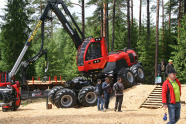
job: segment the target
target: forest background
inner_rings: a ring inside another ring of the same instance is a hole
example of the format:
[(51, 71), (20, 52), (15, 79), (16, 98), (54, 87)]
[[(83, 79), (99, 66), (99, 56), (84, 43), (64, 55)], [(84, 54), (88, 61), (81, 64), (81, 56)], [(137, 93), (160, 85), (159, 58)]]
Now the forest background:
[[(80, 16), (77, 12), (72, 14), (75, 20), (81, 28), (86, 37), (92, 36), (95, 37), (99, 37), (103, 36), (106, 37), (109, 52), (120, 50), (126, 48), (134, 48), (138, 55), (138, 59), (143, 65), (146, 77), (145, 83), (154, 84), (154, 80), (157, 75), (157, 64), (164, 60), (168, 63), (168, 59), (174, 59), (173, 63), (177, 72), (177, 75), (181, 83), (186, 83), (186, 15), (185, 17), (186, 9), (186, 0), (169, 0), (165, 2), (162, 0), (84, 0), (79, 0), (79, 3), (75, 3), (71, 0), (64, 0), (67, 6), (70, 8), (77, 5), (81, 7), (83, 11)], [(0, 18), (4, 21), (0, 23), (0, 71), (11, 71), (14, 64), (23, 48), (25, 43), (38, 21), (38, 18), (42, 13), (47, 3), (47, 0), (7, 0), (6, 8), (4, 10), (5, 15), (0, 16)], [(74, 44), (53, 13), (49, 13), (54, 19), (51, 21), (46, 22), (44, 49), (48, 49), (48, 57), (49, 65), (48, 76), (62, 76), (63, 80), (68, 80), (81, 75), (78, 71), (76, 63), (76, 55), (77, 51)], [(45, 63), (44, 56), (30, 66), (27, 70), (27, 79), (32, 79), (33, 75), (35, 78), (44, 76)], [(31, 46), (24, 57), (24, 61), (35, 55), (39, 51), (41, 44), (41, 32), (39, 29), (38, 32), (34, 38)], [(96, 8), (92, 15), (86, 18), (82, 14), (86, 12), (84, 7), (89, 7), (94, 5)], [(142, 15), (141, 10), (142, 6), (146, 6), (146, 14), (142, 13), (144, 17), (142, 21)], [(133, 15), (133, 11), (139, 11), (139, 19), (136, 19)], [(133, 7), (133, 2), (139, 2), (139, 10)], [(151, 15), (156, 13), (156, 23), (153, 23)], [(160, 8), (162, 8), (162, 15), (159, 15)], [(159, 16), (162, 20), (159, 26)], [(19, 79), (18, 73), (15, 78)]]

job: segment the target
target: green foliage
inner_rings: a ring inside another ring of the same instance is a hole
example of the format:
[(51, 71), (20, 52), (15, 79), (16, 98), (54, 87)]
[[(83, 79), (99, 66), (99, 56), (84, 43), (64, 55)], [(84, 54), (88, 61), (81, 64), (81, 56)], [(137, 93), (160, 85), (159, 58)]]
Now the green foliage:
[(28, 1), (26, 0), (9, 0), (7, 3), (7, 7), (5, 10), (5, 16), (1, 18), (5, 21), (5, 24), (3, 24), (1, 30), (2, 30), (1, 35), (2, 37), (0, 42), (1, 56), (0, 65), (0, 69), (4, 71), (10, 71), (18, 57), (24, 45), (24, 44), (28, 37), (28, 32), (30, 32), (30, 30), (28, 26), (29, 22), (28, 18), (27, 13), (28, 12), (26, 6), (28, 5)]
[[(174, 32), (170, 32), (170, 34), (168, 29), (165, 29), (164, 37), (164, 41), (163, 40), (162, 42), (162, 35), (159, 36), (159, 63), (161, 60), (165, 60), (166, 63), (168, 63), (168, 60), (171, 56), (171, 52), (175, 50), (170, 46), (172, 45), (176, 45), (177, 43), (177, 38), (176, 40), (177, 35), (178, 34)], [(163, 42), (165, 43), (164, 44), (163, 46)]]
[(62, 76), (64, 80), (69, 80), (78, 75), (78, 72), (76, 62), (76, 54), (77, 52), (72, 40), (71, 39), (69, 35), (68, 35), (64, 29), (58, 29), (56, 33), (54, 35), (54, 40), (49, 43), (48, 48), (49, 46), (48, 52), (49, 50), (49, 64), (50, 62), (49, 68), (49, 72), (48, 70), (49, 75), (54, 76)]
[(95, 5), (97, 6), (96, 10), (93, 12), (93, 16), (89, 17), (87, 17), (87, 25), (89, 25), (85, 27), (87, 28), (88, 26), (88, 31), (87, 29), (85, 30), (89, 32), (86, 32), (86, 36), (100, 37), (101, 33), (101, 9), (103, 9), (103, 2), (101, 2), (98, 0), (90, 0), (87, 4), (88, 6)]
[[(2, 39), (2, 34), (1, 36), (2, 33), (0, 31), (0, 46), (2, 46), (2, 41), (1, 43)], [(2, 53), (0, 48), (0, 62), (1, 60), (1, 53)], [(0, 71), (1, 73), (1, 68)]]
[[(62, 76), (64, 80), (69, 80), (76, 76), (78, 76), (78, 72), (76, 62), (76, 54), (77, 52), (72, 40), (71, 39), (70, 37), (64, 29), (58, 29), (54, 34), (53, 40), (52, 38), (47, 38), (45, 35), (45, 42), (44, 49), (47, 49), (48, 53), (49, 71), (48, 69), (47, 75), (50, 76), (51, 76), (52, 80), (54, 76), (58, 76), (58, 79), (61, 75)], [(37, 80), (37, 77), (42, 77), (44, 76), (45, 62), (44, 56), (37, 60), (33, 66), (35, 67), (35, 73), (32, 74), (33, 77), (34, 75)], [(40, 47), (40, 40), (38, 40), (32, 47), (31, 49), (36, 52), (33, 54), (35, 54), (39, 51)], [(32, 76), (28, 77), (31, 78), (31, 77)]]
[(174, 65), (177, 72), (178, 79), (182, 82), (180, 83), (185, 83), (186, 81), (186, 75), (185, 77), (186, 73), (186, 16), (184, 16), (181, 23), (180, 33), (180, 37), (178, 39), (178, 43), (177, 45), (173, 45), (171, 46), (175, 49), (174, 50), (172, 53), (173, 57), (172, 55), (172, 59), (174, 60)]
[(136, 20), (137, 19), (134, 19), (133, 26), (131, 26), (131, 48), (136, 48), (137, 47), (138, 37), (139, 37), (138, 34), (138, 26)]
[[(154, 76), (155, 70), (154, 72), (155, 68), (154, 69), (155, 61), (155, 45), (156, 47), (155, 42), (156, 44), (155, 39), (156, 39), (155, 35), (151, 35), (150, 39), (148, 40), (146, 32), (142, 31), (141, 33), (142, 33), (140, 37), (139, 35), (139, 41), (138, 39), (137, 45), (138, 61), (141, 62), (142, 62), (142, 66), (143, 66), (146, 78), (146, 79), (145, 83), (152, 84), (154, 83)], [(155, 29), (154, 31), (152, 27), (151, 32), (153, 34), (155, 34)]]
[[(114, 50), (118, 50), (123, 49), (126, 47), (127, 47), (127, 41), (128, 43), (127, 36), (127, 29), (126, 27), (127, 23), (126, 18), (127, 20), (126, 14), (123, 12), (122, 12), (121, 8), (123, 8), (122, 4), (123, 5), (121, 2), (117, 1), (116, 3), (115, 16), (115, 41)], [(112, 31), (112, 30), (108, 31), (110, 32), (110, 36), (113, 36), (111, 35)]]

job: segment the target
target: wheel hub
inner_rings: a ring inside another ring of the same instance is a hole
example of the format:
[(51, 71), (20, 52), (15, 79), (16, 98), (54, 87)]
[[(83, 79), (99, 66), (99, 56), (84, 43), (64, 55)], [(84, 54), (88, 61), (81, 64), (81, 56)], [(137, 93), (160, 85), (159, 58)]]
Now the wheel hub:
[(66, 107), (70, 106), (72, 104), (72, 100), (73, 101), (71, 96), (69, 95), (64, 95), (61, 99), (61, 104)]
[(138, 74), (140, 78), (144, 78), (144, 73), (142, 69), (140, 67), (138, 70)]
[(127, 73), (127, 78), (130, 83), (132, 83), (134, 80), (133, 74), (130, 72)]
[(85, 99), (87, 103), (91, 103), (90, 104), (95, 102), (96, 100), (96, 96), (94, 92), (90, 92), (86, 94)]

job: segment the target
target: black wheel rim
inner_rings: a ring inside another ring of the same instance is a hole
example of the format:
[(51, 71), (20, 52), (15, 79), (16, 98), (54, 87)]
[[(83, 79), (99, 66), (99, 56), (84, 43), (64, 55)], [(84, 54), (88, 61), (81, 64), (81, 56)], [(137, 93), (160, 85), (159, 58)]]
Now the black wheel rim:
[(72, 96), (68, 95), (64, 95), (63, 97), (62, 95), (61, 102), (62, 106), (67, 107), (69, 107), (72, 103), (73, 101)]
[(132, 83), (134, 80), (133, 74), (130, 72), (127, 73), (127, 78), (130, 83)]
[(88, 92), (85, 97), (86, 102), (92, 104), (92, 103), (96, 102), (96, 96), (94, 92)]
[(144, 78), (144, 73), (142, 69), (140, 67), (138, 70), (138, 74), (141, 79)]

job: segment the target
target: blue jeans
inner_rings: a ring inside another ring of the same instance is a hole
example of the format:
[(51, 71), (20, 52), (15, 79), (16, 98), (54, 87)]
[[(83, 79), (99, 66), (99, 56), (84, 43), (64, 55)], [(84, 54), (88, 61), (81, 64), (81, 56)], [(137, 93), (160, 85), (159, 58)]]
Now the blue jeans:
[(108, 109), (110, 97), (110, 93), (104, 93), (105, 103), (105, 107), (103, 108)]
[(180, 118), (180, 112), (181, 106), (179, 102), (176, 102), (176, 104), (168, 104), (168, 108), (169, 118), (169, 122), (166, 124), (175, 124)]
[(101, 110), (103, 110), (103, 107), (104, 101), (101, 95), (98, 95), (97, 98), (97, 102), (98, 110), (100, 110), (100, 103), (101, 105)]

